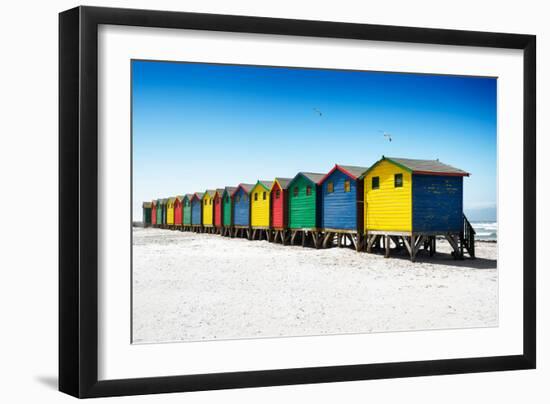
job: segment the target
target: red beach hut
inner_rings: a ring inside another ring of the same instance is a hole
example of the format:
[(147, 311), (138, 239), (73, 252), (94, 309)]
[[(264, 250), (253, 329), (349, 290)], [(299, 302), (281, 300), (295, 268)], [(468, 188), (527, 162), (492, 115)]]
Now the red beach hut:
[(183, 196), (179, 195), (175, 197), (174, 208), (174, 224), (177, 228), (182, 226), (183, 212), (183, 207), (182, 203), (183, 199)]
[(214, 226), (216, 227), (218, 231), (220, 231), (223, 225), (222, 208), (223, 204), (222, 201), (222, 197), (224, 190), (225, 189), (216, 189), (216, 192), (214, 198)]
[(157, 222), (157, 202), (155, 199), (153, 202), (152, 200), (151, 217), (151, 224), (154, 226), (156, 226)]

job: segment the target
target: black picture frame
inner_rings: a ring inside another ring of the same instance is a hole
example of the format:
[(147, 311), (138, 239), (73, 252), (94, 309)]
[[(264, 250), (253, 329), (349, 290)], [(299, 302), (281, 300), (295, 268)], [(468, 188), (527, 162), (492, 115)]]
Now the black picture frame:
[[(282, 385), (496, 371), (536, 368), (536, 80), (536, 37), (532, 35), (480, 32), (254, 17), (142, 10), (87, 7), (78, 7), (59, 14), (59, 391), (82, 398)], [(423, 361), (205, 374), (98, 381), (98, 169), (98, 28), (99, 24), (168, 28), (350, 39), (517, 49), (523, 50), (524, 70), (523, 109), (523, 204), (523, 351), (521, 355)]]

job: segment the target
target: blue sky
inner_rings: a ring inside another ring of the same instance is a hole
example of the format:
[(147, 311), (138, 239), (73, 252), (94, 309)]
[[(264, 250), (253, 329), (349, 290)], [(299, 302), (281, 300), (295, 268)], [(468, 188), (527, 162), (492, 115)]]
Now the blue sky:
[[(133, 188), (134, 220), (140, 220), (142, 201), (263, 179), (294, 176), (299, 171), (327, 172), (336, 163), (351, 165), (370, 166), (383, 156), (436, 159), (470, 172), (472, 177), (465, 178), (464, 195), (465, 209), (493, 209), (496, 204), (496, 79), (488, 78), (350, 71), (143, 61), (132, 61)], [(391, 133), (393, 141), (389, 142), (382, 132)]]

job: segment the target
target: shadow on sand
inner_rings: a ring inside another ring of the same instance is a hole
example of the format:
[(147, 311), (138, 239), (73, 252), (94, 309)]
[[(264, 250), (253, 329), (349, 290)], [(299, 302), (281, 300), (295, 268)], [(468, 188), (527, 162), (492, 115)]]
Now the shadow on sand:
[[(416, 262), (410, 264), (413, 265), (416, 263), (428, 263), (434, 265), (439, 265), (450, 266), (459, 268), (480, 269), (478, 270), (493, 269), (497, 268), (497, 259), (478, 258), (472, 259), (466, 254), (464, 260), (455, 260), (450, 253), (436, 253), (434, 256), (430, 257), (427, 252), (420, 251), (416, 257)], [(410, 257), (406, 251), (406, 250), (397, 251), (393, 250), (389, 259), (398, 259), (410, 261)], [(377, 251), (373, 251), (374, 254), (381, 255), (385, 253), (381, 250)]]

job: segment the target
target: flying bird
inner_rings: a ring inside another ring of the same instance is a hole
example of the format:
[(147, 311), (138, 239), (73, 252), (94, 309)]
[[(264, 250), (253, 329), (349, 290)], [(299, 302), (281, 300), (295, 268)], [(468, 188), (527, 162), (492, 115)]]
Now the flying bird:
[(322, 116), (323, 115), (321, 111), (319, 109), (315, 108), (313, 108), (314, 111), (320, 115), (318, 116)]
[(378, 131), (384, 134), (383, 135), (383, 136), (388, 139), (389, 142), (392, 142), (392, 136), (391, 134), (384, 131)]

